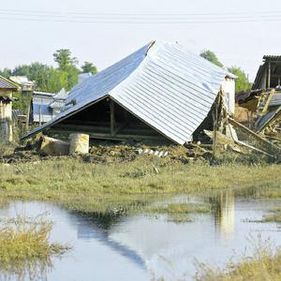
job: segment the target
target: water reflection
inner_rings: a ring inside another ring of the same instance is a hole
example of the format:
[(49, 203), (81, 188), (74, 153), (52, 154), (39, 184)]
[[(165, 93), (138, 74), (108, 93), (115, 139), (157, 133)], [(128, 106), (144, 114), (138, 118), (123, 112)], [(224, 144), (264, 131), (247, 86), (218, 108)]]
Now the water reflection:
[(2, 268), (0, 264), (0, 281), (14, 281), (12, 280), (21, 281), (29, 280), (32, 281), (47, 281), (48, 279), (48, 273), (51, 272), (52, 268), (52, 263), (51, 259), (47, 259), (49, 260), (42, 261), (32, 262), (24, 264), (24, 266), (20, 265), (20, 266), (11, 264), (7, 269), (7, 267), (3, 268)]
[[(61, 259), (53, 259), (53, 270), (46, 270), (41, 280), (55, 281), (60, 280), (76, 281), (109, 280), (136, 281), (162, 279), (166, 281), (183, 280), (192, 280), (196, 270), (194, 259), (213, 265), (224, 265), (229, 258), (239, 259), (238, 253), (242, 253), (248, 245), (247, 237), (259, 235), (263, 238), (270, 237), (277, 245), (281, 245), (281, 236), (277, 225), (273, 223), (264, 224), (258, 223), (245, 223), (245, 219), (255, 220), (260, 219), (266, 211), (280, 205), (280, 201), (260, 201), (239, 199), (235, 198), (232, 192), (220, 194), (207, 200), (213, 204), (213, 213), (192, 215), (192, 222), (178, 224), (167, 220), (167, 216), (163, 215), (156, 217), (144, 215), (137, 215), (125, 217), (119, 217), (115, 220), (105, 217), (87, 217), (81, 214), (70, 213), (65, 210), (51, 204), (32, 202), (15, 202), (0, 210), (0, 217), (13, 216), (18, 213), (35, 216), (48, 211), (50, 215), (50, 219), (55, 222), (54, 229), (51, 235), (51, 240), (61, 243), (70, 243), (73, 248), (72, 252)], [(27, 278), (17, 279), (13, 275), (10, 280), (30, 280)], [(185, 200), (194, 202), (198, 199), (188, 198)], [(207, 199), (202, 198), (201, 202)]]
[(228, 191), (224, 192), (220, 192), (216, 197), (209, 198), (212, 205), (214, 210), (215, 224), (219, 233), (226, 238), (230, 236), (234, 233), (235, 221), (235, 201), (234, 192), (232, 191)]
[(144, 268), (145, 267), (145, 263), (143, 259), (133, 250), (130, 249), (124, 245), (115, 241), (111, 240), (109, 236), (109, 231), (102, 228), (94, 221), (94, 223), (91, 219), (84, 219), (79, 220), (79, 222), (77, 232), (77, 238), (80, 239), (89, 240), (94, 239), (98, 240), (102, 243), (111, 248), (112, 250), (129, 259), (140, 266)]

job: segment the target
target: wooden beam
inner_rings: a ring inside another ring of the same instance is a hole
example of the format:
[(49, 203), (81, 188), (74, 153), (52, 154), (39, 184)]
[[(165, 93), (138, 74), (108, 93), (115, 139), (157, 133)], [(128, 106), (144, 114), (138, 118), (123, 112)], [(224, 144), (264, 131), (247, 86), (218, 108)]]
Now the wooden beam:
[(239, 123), (233, 119), (232, 118), (228, 118), (230, 124), (231, 124), (236, 127), (237, 127), (249, 135), (253, 136), (254, 138), (265, 145), (267, 145), (274, 149), (276, 152), (281, 153), (281, 148), (277, 146), (271, 142), (266, 139), (262, 137), (258, 134), (254, 132), (245, 126)]
[[(158, 141), (166, 141), (168, 140), (161, 136), (147, 136), (132, 134), (115, 134), (115, 136), (111, 136), (111, 133), (100, 133), (85, 131), (80, 128), (79, 132), (81, 133), (85, 133), (89, 135), (91, 139), (95, 139), (112, 140), (119, 140), (124, 141), (129, 139), (133, 139), (141, 141), (141, 140)], [(77, 133), (77, 130), (69, 130), (67, 129), (63, 130), (59, 128), (52, 128), (48, 130), (48, 131), (56, 133)]]
[(271, 82), (271, 64), (269, 61), (268, 66), (268, 75), (267, 88), (270, 88)]
[(111, 136), (114, 136), (115, 134), (115, 108), (114, 101), (110, 100), (110, 128)]

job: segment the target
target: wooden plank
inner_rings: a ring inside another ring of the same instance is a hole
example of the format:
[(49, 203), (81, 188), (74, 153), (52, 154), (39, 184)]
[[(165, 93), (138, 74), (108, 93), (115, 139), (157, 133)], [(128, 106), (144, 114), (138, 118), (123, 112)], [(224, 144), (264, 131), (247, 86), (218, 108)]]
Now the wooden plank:
[[(85, 133), (89, 134), (90, 138), (93, 139), (115, 140), (117, 140), (124, 141), (130, 139), (141, 140), (139, 141), (144, 140), (160, 141), (167, 140), (163, 137), (159, 136), (145, 136), (141, 135), (125, 134), (116, 134), (115, 136), (111, 136), (111, 133), (96, 133), (85, 131), (84, 131), (80, 129), (79, 132), (81, 133)], [(65, 129), (65, 130), (53, 128), (49, 129), (50, 132), (59, 133), (63, 133), (61, 132), (68, 133), (74, 133), (78, 131), (76, 130), (69, 130)]]
[(114, 103), (111, 99), (110, 101), (110, 128), (111, 136), (114, 136), (115, 134), (115, 108)]
[(235, 141), (235, 143), (242, 146), (247, 147), (247, 148), (260, 153), (270, 157), (273, 158), (277, 158), (271, 154), (268, 153), (264, 151), (254, 147), (245, 143), (241, 141)]
[(239, 123), (233, 119), (232, 118), (228, 118), (230, 124), (231, 124), (236, 127), (237, 127), (246, 133), (252, 136), (257, 140), (264, 144), (268, 145), (280, 153), (281, 152), (281, 148), (275, 145), (271, 142), (262, 137), (258, 134), (254, 132), (245, 126)]

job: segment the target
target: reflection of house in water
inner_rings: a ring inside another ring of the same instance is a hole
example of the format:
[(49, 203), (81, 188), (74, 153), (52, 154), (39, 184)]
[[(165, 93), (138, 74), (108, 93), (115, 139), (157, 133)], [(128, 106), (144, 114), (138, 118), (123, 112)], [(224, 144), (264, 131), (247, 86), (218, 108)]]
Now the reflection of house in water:
[(77, 232), (78, 239), (93, 239), (98, 240), (116, 252), (128, 258), (132, 261), (141, 266), (144, 267), (145, 262), (137, 252), (122, 244), (117, 242), (110, 239), (109, 235), (109, 231), (106, 229), (102, 228), (100, 224), (90, 220), (84, 219), (86, 220), (79, 219), (78, 230), (78, 234)]
[(215, 223), (219, 230), (221, 234), (227, 236), (233, 233), (234, 232), (235, 222), (235, 200), (234, 193), (230, 191), (226, 192), (221, 192), (216, 198), (212, 198), (211, 201), (214, 205), (215, 211)]

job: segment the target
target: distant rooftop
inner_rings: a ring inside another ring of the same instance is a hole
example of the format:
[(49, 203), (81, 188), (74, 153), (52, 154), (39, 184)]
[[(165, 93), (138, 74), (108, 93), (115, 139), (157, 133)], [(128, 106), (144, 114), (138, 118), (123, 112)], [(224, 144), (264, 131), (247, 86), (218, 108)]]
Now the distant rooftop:
[(16, 91), (18, 90), (18, 86), (12, 81), (8, 79), (1, 76), (0, 77), (0, 90), (5, 90)]

